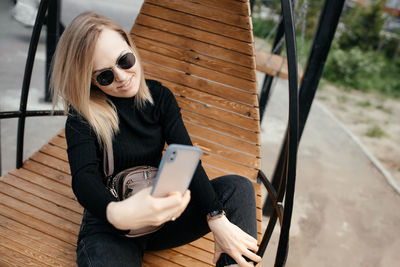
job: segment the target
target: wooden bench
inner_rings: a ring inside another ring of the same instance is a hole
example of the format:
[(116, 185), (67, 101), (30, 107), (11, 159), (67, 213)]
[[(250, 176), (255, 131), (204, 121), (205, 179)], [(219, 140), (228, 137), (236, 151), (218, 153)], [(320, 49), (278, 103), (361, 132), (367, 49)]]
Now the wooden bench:
[[(279, 55), (260, 50), (256, 50), (256, 70), (274, 77), (278, 77), (284, 79), (288, 79), (289, 74), (288, 71), (288, 63), (287, 59)], [(299, 63), (298, 68), (298, 80), (301, 81), (303, 75), (303, 71)]]
[[(262, 216), (261, 205), (261, 189), (257, 179), (261, 156), (259, 120), (255, 61), (249, 3), (245, 1), (221, 0), (217, 1), (203, 0), (190, 1), (176, 0), (163, 1), (159, 0), (149, 0), (144, 3), (131, 32), (133, 38), (138, 48), (144, 65), (146, 77), (158, 80), (173, 91), (181, 108), (185, 124), (195, 145), (201, 147), (205, 153), (202, 158), (203, 164), (210, 178), (229, 173), (235, 173), (248, 177), (253, 183), (256, 193), (258, 229), (258, 235), (260, 241)], [(76, 241), (83, 209), (76, 201), (70, 187), (71, 181), (64, 132), (62, 131), (37, 152), (24, 162), (23, 166), (4, 175), (0, 179), (0, 265), (35, 266), (75, 266), (75, 257)], [(143, 266), (212, 266), (213, 250), (213, 236), (209, 234), (190, 244), (165, 251), (149, 252), (145, 254)]]

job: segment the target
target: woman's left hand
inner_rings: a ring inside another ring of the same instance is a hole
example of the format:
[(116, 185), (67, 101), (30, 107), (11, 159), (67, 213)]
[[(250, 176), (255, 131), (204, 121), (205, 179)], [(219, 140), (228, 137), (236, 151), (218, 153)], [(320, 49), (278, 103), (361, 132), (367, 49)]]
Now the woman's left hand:
[(240, 267), (254, 266), (252, 262), (247, 262), (243, 256), (245, 256), (249, 259), (257, 263), (261, 261), (261, 257), (255, 254), (258, 249), (257, 240), (242, 230), (237, 226), (233, 224), (224, 216), (220, 218), (208, 221), (209, 227), (213, 233), (215, 242), (214, 253), (214, 264), (217, 262), (221, 254), (225, 253), (231, 256), (236, 262)]

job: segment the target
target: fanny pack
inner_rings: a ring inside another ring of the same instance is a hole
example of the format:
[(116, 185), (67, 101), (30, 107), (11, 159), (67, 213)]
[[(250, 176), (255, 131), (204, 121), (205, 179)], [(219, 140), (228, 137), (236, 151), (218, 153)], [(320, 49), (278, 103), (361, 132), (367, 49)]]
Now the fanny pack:
[[(105, 176), (105, 185), (116, 198), (120, 201), (125, 199), (135, 194), (146, 187), (153, 186), (158, 169), (151, 166), (138, 166), (126, 169), (113, 176), (114, 168), (113, 150), (112, 144), (108, 151), (104, 150), (103, 168)], [(129, 237), (136, 237), (149, 234), (155, 232), (163, 226), (163, 224), (159, 226), (148, 226), (137, 229), (132, 229), (124, 236)]]

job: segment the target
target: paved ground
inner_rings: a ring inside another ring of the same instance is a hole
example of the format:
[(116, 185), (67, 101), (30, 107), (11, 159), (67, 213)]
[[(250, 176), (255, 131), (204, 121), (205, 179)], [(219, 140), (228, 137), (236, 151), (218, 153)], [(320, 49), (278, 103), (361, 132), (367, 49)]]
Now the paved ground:
[[(290, 251), (287, 266), (359, 266), (384, 267), (397, 266), (400, 261), (400, 215), (399, 211), (400, 197), (388, 184), (358, 146), (324, 108), (320, 103), (315, 102), (300, 144), (295, 202), (291, 233)], [(0, 5), (0, 111), (18, 109), (23, 73), (31, 31), (11, 19), (12, 0), (1, 0)], [(272, 173), (287, 119), (287, 81), (279, 80), (272, 96), (262, 127), (263, 170), (268, 174)], [(77, 14), (84, 10), (92, 9), (111, 17), (128, 29), (133, 22), (141, 1), (113, 0), (112, 5), (105, 1), (93, 1), (63, 0), (62, 19), (67, 23)], [(24, 156), (26, 158), (39, 148), (64, 125), (64, 117), (56, 118), (31, 118), (27, 120), (25, 149)], [(45, 57), (44, 38), (42, 37), (39, 47), (31, 87), (29, 105), (29, 109), (47, 109), (51, 105), (43, 103), (44, 65)], [(1, 136), (3, 173), (15, 167), (16, 119), (1, 120)], [(263, 266), (270, 266), (275, 253), (277, 236), (275, 234), (265, 255)]]

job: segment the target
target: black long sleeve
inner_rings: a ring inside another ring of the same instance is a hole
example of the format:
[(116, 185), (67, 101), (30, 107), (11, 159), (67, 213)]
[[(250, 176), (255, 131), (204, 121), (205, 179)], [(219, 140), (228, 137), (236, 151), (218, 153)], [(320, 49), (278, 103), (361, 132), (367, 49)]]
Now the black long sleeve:
[[(134, 105), (134, 98), (123, 98), (109, 97), (116, 107), (119, 119), (119, 131), (113, 142), (115, 174), (127, 168), (144, 165), (158, 167), (165, 142), (170, 143), (192, 145), (190, 139), (182, 120), (179, 107), (172, 93), (157, 81), (146, 80), (155, 104), (146, 103), (143, 108), (139, 109)], [(116, 200), (104, 185), (103, 180), (104, 175), (102, 170), (103, 162), (103, 152), (99, 147), (95, 133), (84, 119), (72, 111), (66, 122), (66, 136), (68, 147), (68, 154), (72, 178), (72, 188), (80, 204), (90, 212), (100, 218), (106, 220), (106, 208), (109, 203)], [(214, 210), (221, 209), (222, 205), (218, 200), (214, 191), (200, 162), (190, 185), (192, 198), (207, 212)]]

